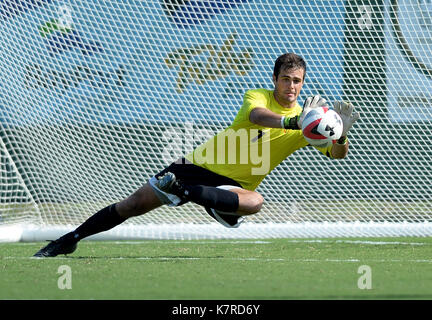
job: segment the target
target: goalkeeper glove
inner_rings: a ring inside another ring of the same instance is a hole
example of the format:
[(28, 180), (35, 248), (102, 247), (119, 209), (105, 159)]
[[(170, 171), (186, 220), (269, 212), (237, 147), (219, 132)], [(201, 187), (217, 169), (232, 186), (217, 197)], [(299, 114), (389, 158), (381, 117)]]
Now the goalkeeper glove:
[(350, 103), (342, 101), (336, 101), (334, 104), (334, 109), (340, 116), (342, 120), (343, 124), (343, 131), (341, 137), (345, 137), (352, 126), (355, 122), (359, 119), (360, 115), (358, 112), (353, 112), (353, 107)]
[(319, 95), (313, 95), (315, 96), (311, 96), (306, 99), (303, 105), (303, 110), (297, 121), (298, 128), (302, 129), (302, 124), (304, 119), (309, 112), (313, 109), (327, 105), (327, 101)]
[(318, 107), (322, 107), (326, 105), (327, 101), (319, 95), (314, 95), (316, 96), (311, 96), (306, 99), (303, 105), (303, 110), (301, 114), (292, 118), (284, 117), (283, 120), (283, 127), (286, 129), (301, 129), (303, 120), (307, 114), (308, 113), (313, 109)]

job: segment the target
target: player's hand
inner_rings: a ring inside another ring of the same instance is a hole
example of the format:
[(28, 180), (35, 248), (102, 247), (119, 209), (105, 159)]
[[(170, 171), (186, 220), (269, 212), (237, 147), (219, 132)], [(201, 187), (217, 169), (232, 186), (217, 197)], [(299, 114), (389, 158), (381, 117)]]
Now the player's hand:
[(327, 105), (327, 101), (322, 97), (319, 95), (313, 95), (315, 96), (311, 96), (306, 99), (303, 105), (303, 111), (299, 117), (297, 121), (297, 124), (300, 129), (302, 128), (302, 124), (305, 117), (311, 110), (315, 108), (320, 107)]
[(342, 137), (346, 136), (348, 132), (354, 123), (359, 119), (360, 115), (358, 112), (353, 112), (354, 109), (351, 103), (342, 101), (336, 101), (334, 104), (334, 109), (340, 116), (343, 122), (343, 128)]

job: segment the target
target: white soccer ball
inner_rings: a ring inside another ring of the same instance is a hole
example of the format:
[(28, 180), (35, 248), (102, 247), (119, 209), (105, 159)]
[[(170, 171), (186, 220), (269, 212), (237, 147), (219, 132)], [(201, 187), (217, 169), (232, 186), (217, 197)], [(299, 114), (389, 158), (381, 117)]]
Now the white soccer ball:
[(343, 123), (341, 118), (338, 113), (326, 106), (313, 109), (308, 113), (306, 115), (302, 123), (302, 131), (305, 138), (310, 145), (321, 147), (325, 147), (333, 143), (341, 137), (343, 130)]

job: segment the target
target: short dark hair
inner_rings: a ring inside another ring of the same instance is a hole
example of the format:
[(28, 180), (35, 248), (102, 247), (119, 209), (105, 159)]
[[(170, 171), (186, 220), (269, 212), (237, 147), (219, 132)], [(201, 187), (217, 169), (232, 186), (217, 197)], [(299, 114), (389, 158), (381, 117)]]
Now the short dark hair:
[(306, 63), (304, 59), (300, 56), (294, 53), (285, 53), (277, 58), (275, 62), (273, 74), (275, 77), (277, 79), (281, 70), (302, 69), (304, 70), (304, 78), (306, 74)]

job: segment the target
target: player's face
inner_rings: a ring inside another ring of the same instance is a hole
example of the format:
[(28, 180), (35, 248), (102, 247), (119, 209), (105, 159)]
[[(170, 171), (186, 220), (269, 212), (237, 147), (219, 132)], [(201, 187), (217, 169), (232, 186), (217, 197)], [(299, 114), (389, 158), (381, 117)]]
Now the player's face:
[(288, 108), (294, 107), (303, 85), (304, 81), (304, 69), (290, 69), (286, 70), (281, 70), (277, 79), (273, 74), (273, 81), (275, 86), (274, 95), (277, 102), (282, 106)]

